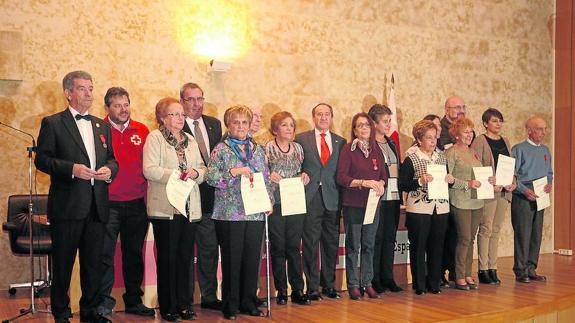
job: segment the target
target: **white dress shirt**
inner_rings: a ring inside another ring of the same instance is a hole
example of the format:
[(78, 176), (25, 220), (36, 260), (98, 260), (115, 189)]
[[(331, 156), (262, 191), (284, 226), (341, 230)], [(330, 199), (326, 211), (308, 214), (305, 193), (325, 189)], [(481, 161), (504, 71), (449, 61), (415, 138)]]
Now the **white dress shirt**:
[[(318, 153), (320, 156), (321, 158), (321, 135), (320, 135), (322, 132), (316, 128), (317, 129), (314, 129), (315, 136)], [(332, 145), (331, 134), (329, 130), (325, 131), (325, 139), (327, 143), (330, 153), (330, 157), (333, 151)]]
[[(83, 141), (86, 151), (87, 151), (90, 163), (90, 167), (92, 170), (96, 170), (96, 157), (95, 148), (94, 135), (91, 121), (83, 119), (77, 120), (74, 118), (80, 113), (70, 106), (69, 109), (75, 121)], [(92, 177), (91, 182), (93, 186), (94, 180)], [(87, 113), (83, 115), (89, 115)]]
[(192, 133), (192, 135), (195, 135), (195, 127), (193, 123), (196, 120), (198, 121), (198, 125), (202, 134), (204, 140), (206, 151), (209, 155), (211, 153), (210, 148), (209, 136), (208, 135), (207, 130), (202, 117), (198, 119), (193, 119), (188, 117), (185, 118), (186, 122), (188, 125)]

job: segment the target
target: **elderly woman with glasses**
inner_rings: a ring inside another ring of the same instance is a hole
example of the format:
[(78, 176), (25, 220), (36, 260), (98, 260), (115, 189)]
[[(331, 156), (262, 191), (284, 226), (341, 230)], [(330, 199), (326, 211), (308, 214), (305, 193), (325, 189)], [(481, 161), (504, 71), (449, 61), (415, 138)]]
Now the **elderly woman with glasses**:
[[(189, 270), (194, 252), (194, 241), (197, 223), (201, 217), (200, 195), (198, 185), (203, 182), (207, 171), (201, 156), (197, 143), (193, 137), (183, 132), (185, 116), (183, 108), (177, 99), (168, 97), (160, 100), (156, 105), (155, 113), (159, 128), (148, 135), (143, 151), (143, 172), (148, 182), (147, 207), (148, 216), (152, 222), (157, 252), (157, 290), (161, 317), (166, 321), (191, 320), (196, 319), (196, 314), (191, 306), (193, 293), (189, 288)], [(193, 186), (187, 202), (185, 210), (178, 210), (169, 202), (166, 190), (167, 183), (174, 171), (180, 180), (192, 182)]]
[[(346, 273), (349, 295), (352, 300), (359, 300), (365, 292), (369, 298), (380, 298), (372, 286), (373, 272), (373, 262), (375, 239), (379, 221), (379, 212), (376, 211), (373, 223), (363, 225), (370, 189), (374, 190), (378, 198), (384, 194), (385, 184), (388, 178), (382, 153), (375, 140), (375, 126), (372, 119), (365, 113), (358, 113), (352, 119), (352, 127), (351, 136), (353, 141), (343, 147), (339, 157), (336, 182), (343, 187), (342, 200), (346, 239)], [(361, 249), (361, 276), (358, 270), (358, 256)]]
[(212, 218), (215, 222), (217, 239), (221, 249), (223, 279), (222, 284), (223, 305), (222, 310), (225, 319), (235, 320), (238, 311), (252, 316), (263, 316), (262, 312), (257, 308), (256, 297), (262, 239), (264, 227), (264, 217), (270, 214), (271, 210), (267, 213), (246, 214), (242, 198), (241, 189), (242, 176), (244, 180), (253, 179), (254, 173), (262, 173), (265, 183), (269, 199), (273, 202), (273, 198), (270, 182), (270, 174), (266, 159), (264, 148), (256, 144), (247, 136), (253, 116), (252, 112), (247, 106), (237, 105), (226, 110), (224, 117), (224, 123), (228, 130), (227, 137), (212, 150), (208, 170), (208, 184), (216, 188), (213, 213)]
[(453, 184), (453, 177), (449, 174), (444, 178), (435, 178), (427, 172), (428, 165), (440, 165), (447, 166), (447, 161), (443, 152), (436, 150), (437, 140), (437, 129), (433, 122), (428, 120), (422, 120), (415, 124), (412, 131), (413, 135), (417, 142), (418, 147), (415, 152), (406, 157), (400, 171), (399, 186), (400, 190), (407, 193), (406, 204), (406, 224), (410, 246), (410, 263), (413, 279), (413, 287), (418, 295), (422, 295), (429, 291), (435, 294), (440, 294), (441, 269), (444, 239), (450, 209), (448, 199), (429, 199), (428, 194), (428, 183), (435, 181), (445, 181)]

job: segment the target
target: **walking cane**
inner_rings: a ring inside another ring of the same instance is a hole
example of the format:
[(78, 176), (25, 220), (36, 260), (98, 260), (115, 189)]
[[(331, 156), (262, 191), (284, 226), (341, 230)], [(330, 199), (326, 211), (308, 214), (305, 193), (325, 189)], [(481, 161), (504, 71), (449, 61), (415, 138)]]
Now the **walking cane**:
[(264, 219), (265, 217), (265, 241), (266, 263), (266, 271), (267, 293), (267, 316), (270, 320), (272, 317), (271, 306), (270, 283), (270, 265), (269, 260), (270, 262), (269, 244), (268, 221), (268, 214), (265, 214)]

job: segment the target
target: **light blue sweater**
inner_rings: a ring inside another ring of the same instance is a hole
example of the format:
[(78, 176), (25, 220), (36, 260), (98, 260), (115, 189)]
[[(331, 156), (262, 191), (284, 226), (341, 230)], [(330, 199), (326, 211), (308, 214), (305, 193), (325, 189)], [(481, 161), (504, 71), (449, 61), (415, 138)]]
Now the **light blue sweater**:
[(526, 140), (513, 146), (511, 151), (512, 155), (516, 160), (515, 167), (515, 171), (517, 179), (517, 189), (513, 192), (516, 194), (521, 194), (528, 188), (533, 189), (532, 181), (547, 176), (548, 183), (552, 183), (553, 179), (553, 175), (551, 153), (547, 146), (543, 145), (536, 146)]

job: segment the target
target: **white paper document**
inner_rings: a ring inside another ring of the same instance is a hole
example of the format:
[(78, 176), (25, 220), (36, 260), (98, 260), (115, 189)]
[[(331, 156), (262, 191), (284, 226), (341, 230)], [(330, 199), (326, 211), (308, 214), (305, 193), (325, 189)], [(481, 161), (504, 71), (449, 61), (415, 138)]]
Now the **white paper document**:
[(388, 179), (387, 186), (385, 192), (387, 201), (388, 200), (395, 200), (399, 199), (398, 196), (398, 179), (396, 178), (391, 177), (389, 178)]
[(534, 192), (538, 197), (536, 198), (537, 210), (538, 211), (542, 210), (550, 206), (550, 198), (549, 194), (544, 191), (544, 187), (548, 184), (547, 177), (543, 177), (541, 178), (533, 181), (533, 188)]
[(307, 212), (306, 207), (305, 190), (304, 185), (300, 177), (296, 177), (292, 178), (288, 178), (280, 180), (279, 185), (281, 205), (282, 216), (295, 215), (300, 214), (304, 214)]
[[(196, 182), (190, 179), (184, 181), (180, 179), (181, 174), (180, 170), (175, 169), (171, 174), (166, 185), (166, 193), (169, 201), (171, 205), (175, 208), (182, 214), (188, 216), (186, 212), (186, 204), (194, 185), (197, 185)], [(197, 219), (201, 217), (200, 213)]]
[(263, 175), (260, 171), (259, 173), (253, 173), (253, 183), (248, 176), (241, 176), (241, 193), (244, 210), (245, 215), (257, 214), (258, 213), (267, 212), (271, 210), (271, 204), (266, 187)]
[(381, 197), (376, 194), (375, 190), (371, 189), (370, 189), (364, 217), (363, 225), (365, 225), (372, 224), (374, 220), (378, 205)]
[(494, 199), (494, 186), (488, 182), (489, 177), (493, 176), (493, 169), (489, 166), (487, 167), (473, 167), (473, 171), (475, 179), (481, 183), (480, 187), (476, 189), (476, 199)]
[(501, 186), (507, 186), (512, 184), (515, 170), (515, 158), (509, 157), (505, 155), (500, 154), (498, 158), (497, 166), (496, 171), (496, 185)]
[(448, 183), (444, 180), (447, 175), (447, 169), (446, 165), (428, 164), (426, 170), (427, 174), (431, 175), (433, 178), (432, 182), (427, 183), (428, 189), (428, 199), (441, 199), (448, 200), (449, 196)]

